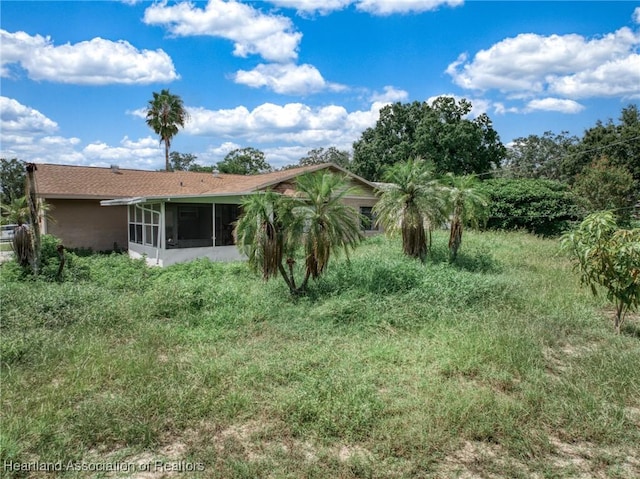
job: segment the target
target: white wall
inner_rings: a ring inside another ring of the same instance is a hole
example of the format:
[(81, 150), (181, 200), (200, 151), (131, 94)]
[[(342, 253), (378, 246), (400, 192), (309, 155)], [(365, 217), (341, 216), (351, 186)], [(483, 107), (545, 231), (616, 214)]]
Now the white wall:
[(199, 258), (208, 258), (213, 261), (234, 261), (247, 259), (238, 250), (236, 246), (232, 246), (189, 248), (180, 248), (164, 250), (160, 249), (158, 256), (156, 248), (135, 243), (129, 243), (129, 256), (135, 259), (139, 259), (146, 255), (146, 261), (148, 265), (165, 267), (173, 264), (187, 262)]

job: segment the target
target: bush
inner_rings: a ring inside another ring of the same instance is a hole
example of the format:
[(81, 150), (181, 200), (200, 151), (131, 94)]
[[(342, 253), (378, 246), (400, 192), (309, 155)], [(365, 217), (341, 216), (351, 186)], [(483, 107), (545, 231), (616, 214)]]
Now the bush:
[(538, 179), (491, 179), (483, 182), (479, 188), (483, 192), (490, 198), (490, 206), (489, 217), (486, 226), (491, 229), (509, 230), (520, 229), (525, 229), (530, 232), (544, 236), (555, 236), (566, 230), (572, 222), (581, 220), (584, 214), (577, 198), (569, 189), (567, 185), (554, 181)]

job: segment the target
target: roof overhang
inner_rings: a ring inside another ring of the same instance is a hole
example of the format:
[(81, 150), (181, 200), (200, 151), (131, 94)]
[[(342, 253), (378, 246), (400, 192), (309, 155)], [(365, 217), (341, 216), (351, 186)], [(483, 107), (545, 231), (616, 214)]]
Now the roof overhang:
[(173, 200), (181, 200), (196, 199), (201, 200), (205, 198), (236, 197), (240, 197), (256, 193), (253, 191), (247, 191), (245, 192), (224, 193), (193, 195), (166, 195), (158, 196), (136, 197), (123, 198), (108, 200), (104, 200), (100, 202), (101, 206), (124, 206), (147, 203), (169, 202)]

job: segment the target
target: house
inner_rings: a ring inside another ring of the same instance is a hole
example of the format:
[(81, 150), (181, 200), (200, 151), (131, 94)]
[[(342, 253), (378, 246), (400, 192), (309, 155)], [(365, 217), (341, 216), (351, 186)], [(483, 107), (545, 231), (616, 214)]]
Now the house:
[[(372, 218), (371, 209), (377, 201), (373, 184), (333, 164), (314, 165), (258, 175), (249, 176), (214, 173), (148, 171), (127, 169), (38, 164), (35, 175), (37, 195), (51, 205), (51, 220), (45, 220), (43, 230), (60, 238), (65, 246), (71, 248), (91, 248), (95, 250), (127, 249), (133, 258), (146, 257), (150, 264), (164, 266), (201, 257), (222, 261), (240, 259), (240, 254), (234, 244), (233, 225), (240, 213), (240, 205), (244, 196), (257, 192), (270, 190), (289, 195), (295, 188), (295, 181), (298, 176), (315, 171), (326, 170), (346, 175), (356, 193), (343, 200), (367, 218)], [(363, 221), (362, 227), (369, 234), (376, 231), (371, 221)]]

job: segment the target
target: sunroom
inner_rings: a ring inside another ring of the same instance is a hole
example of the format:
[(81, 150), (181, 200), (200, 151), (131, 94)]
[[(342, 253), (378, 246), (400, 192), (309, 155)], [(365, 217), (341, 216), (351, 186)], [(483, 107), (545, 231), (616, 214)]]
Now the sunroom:
[(128, 251), (131, 258), (145, 258), (149, 265), (166, 266), (205, 257), (215, 261), (231, 261), (243, 258), (234, 244), (233, 227), (240, 213), (241, 196), (199, 196), (195, 197), (137, 197), (102, 201), (101, 206), (128, 206)]

